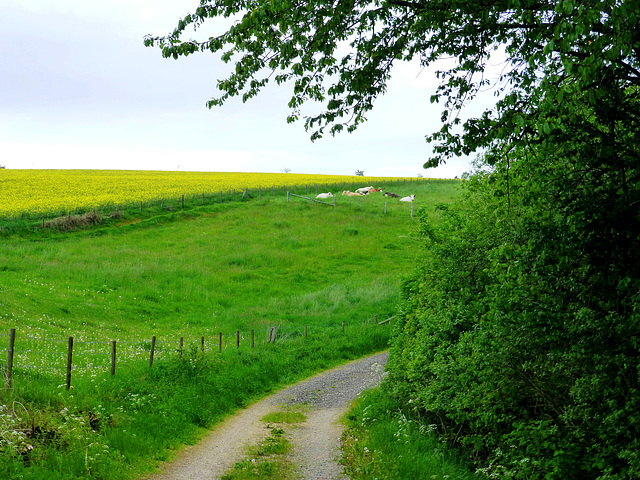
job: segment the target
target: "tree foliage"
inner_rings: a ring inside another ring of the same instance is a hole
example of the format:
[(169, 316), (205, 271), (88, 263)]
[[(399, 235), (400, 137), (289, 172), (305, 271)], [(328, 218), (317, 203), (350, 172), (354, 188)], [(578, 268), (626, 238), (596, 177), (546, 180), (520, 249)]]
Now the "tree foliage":
[[(292, 86), (290, 121), (298, 119), (305, 102), (321, 102), (322, 112), (304, 119), (314, 138), (356, 128), (386, 89), (394, 62), (418, 58), (423, 67), (438, 68), (438, 59), (454, 59), (436, 73), (442, 82), (431, 99), (443, 108), (441, 130), (427, 134), (434, 153), (424, 166), (434, 166), (453, 156), (482, 151), (483, 169), (469, 178), (467, 200), (454, 207), (441, 206), (441, 224), (420, 223), (425, 255), (419, 269), (405, 284), (401, 316), (390, 362), (390, 385), (399, 399), (437, 427), (445, 439), (463, 447), (480, 472), (499, 478), (546, 479), (631, 479), (640, 477), (640, 140), (640, 4), (637, 0), (414, 0), (204, 1), (166, 37), (146, 37), (146, 45), (159, 45), (165, 57), (178, 57), (202, 51), (220, 52), (224, 61), (236, 63), (234, 71), (217, 85), (222, 94), (209, 102), (210, 108), (238, 95), (247, 101), (271, 81)], [(202, 41), (181, 39), (188, 26), (200, 27), (212, 17), (233, 17), (235, 21), (226, 31)], [(461, 123), (457, 112), (482, 90), (496, 93), (496, 107)], [(486, 64), (499, 58), (503, 61), (502, 74), (495, 79), (484, 76)]]
[[(426, 249), (420, 268), (403, 286), (404, 299), (389, 366), (391, 386), (397, 396), (427, 422), (435, 425), (448, 442), (462, 446), (478, 470), (496, 478), (553, 479), (637, 478), (640, 471), (640, 379), (640, 299), (638, 218), (626, 220), (631, 225), (620, 229), (609, 223), (603, 231), (590, 224), (602, 222), (559, 205), (556, 197), (575, 193), (562, 190), (561, 182), (549, 182), (546, 156), (513, 164), (508, 179), (504, 172), (478, 173), (468, 181), (468, 197), (458, 206), (440, 206), (443, 221), (434, 224), (421, 220), (419, 235)], [(597, 198), (608, 192), (589, 191), (590, 200), (601, 205), (599, 216), (610, 207)], [(573, 165), (554, 167), (555, 176), (569, 175)]]
[[(442, 129), (427, 136), (428, 140), (440, 142), (428, 164), (432, 166), (454, 154), (466, 154), (503, 140), (520, 140), (530, 131), (550, 132), (569, 117), (555, 115), (555, 106), (585, 92), (591, 106), (608, 100), (597, 86), (612, 82), (621, 91), (639, 82), (640, 20), (637, 1), (607, 0), (487, 0), (372, 0), (247, 0), (202, 0), (194, 12), (182, 18), (172, 33), (163, 37), (146, 36), (144, 44), (160, 46), (164, 57), (177, 58), (204, 51), (219, 53), (223, 61), (236, 63), (234, 71), (217, 85), (222, 94), (208, 102), (209, 107), (223, 104), (229, 97), (240, 96), (246, 100), (256, 95), (270, 81), (292, 84), (289, 121), (299, 119), (301, 105), (310, 101), (323, 102), (324, 112), (305, 118), (305, 126), (313, 131), (312, 138), (319, 138), (328, 126), (331, 133), (354, 129), (362, 122), (377, 96), (385, 92), (394, 62), (417, 58), (425, 68), (442, 58), (455, 58), (455, 65), (437, 72), (443, 82), (431, 99), (444, 104)], [(488, 88), (493, 80), (482, 75), (495, 49), (503, 49), (505, 56), (503, 73), (494, 86), (501, 99), (495, 110), (467, 123), (463, 133), (454, 133), (459, 119), (455, 112), (482, 89)], [(209, 20), (217, 16), (234, 20), (227, 30), (200, 41), (183, 38), (188, 27), (199, 29)]]

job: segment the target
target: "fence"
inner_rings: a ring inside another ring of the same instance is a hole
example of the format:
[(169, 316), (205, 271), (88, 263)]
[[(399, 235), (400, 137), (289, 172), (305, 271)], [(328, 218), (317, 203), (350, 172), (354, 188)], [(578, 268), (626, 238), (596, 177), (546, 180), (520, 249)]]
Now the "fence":
[[(241, 345), (245, 345), (253, 351), (256, 346), (256, 333), (263, 333), (264, 340), (258, 344), (274, 344), (279, 339), (285, 339), (293, 334), (307, 338), (309, 334), (309, 326), (304, 324), (304, 328), (297, 326), (295, 331), (290, 327), (273, 326), (265, 330), (252, 330), (245, 332), (238, 330), (230, 334), (224, 334), (220, 332), (214, 335), (203, 335), (198, 338), (192, 336), (192, 341), (197, 340), (197, 346), (202, 353), (206, 350), (221, 352), (226, 348), (240, 349)], [(81, 346), (85, 347), (82, 353), (86, 357), (98, 356), (103, 360), (96, 365), (90, 361), (88, 365), (92, 376), (96, 376), (96, 368), (100, 368), (114, 376), (116, 372), (119, 347), (123, 342), (119, 343), (115, 340), (98, 342), (74, 342), (73, 335), (64, 340), (48, 340), (49, 344), (63, 345), (66, 354), (64, 373), (65, 383), (58, 386), (64, 386), (68, 391), (71, 387), (71, 382), (74, 360), (74, 350)], [(140, 352), (145, 352), (148, 357), (148, 367), (152, 368), (160, 349), (166, 355), (168, 351), (181, 358), (185, 349), (183, 336), (177, 338), (177, 349), (175, 337), (172, 342), (168, 337), (163, 338), (163, 344), (159, 343), (157, 335), (153, 335), (148, 341), (124, 342), (125, 347), (138, 346), (144, 346), (136, 355), (125, 355), (128, 359), (140, 358)], [(21, 358), (20, 353), (26, 354), (34, 352), (30, 351), (16, 352), (16, 346), (17, 332), (16, 328), (11, 328), (8, 336), (7, 361), (4, 377), (5, 381), (5, 390), (13, 389), (14, 373), (17, 358)], [(37, 355), (43, 358), (45, 349), (42, 344), (47, 341), (34, 336), (24, 335), (23, 338), (38, 344)], [(388, 319), (378, 322), (377, 314), (373, 319), (366, 319), (363, 324), (376, 326), (386, 324), (392, 319)], [(63, 374), (62, 368), (54, 368), (41, 374), (62, 378)], [(315, 325), (316, 329), (331, 329), (335, 331), (338, 327), (323, 327)], [(346, 324), (342, 321), (341, 332), (345, 332)], [(34, 367), (29, 364), (25, 369)], [(56, 354), (62, 354), (60, 348)], [(43, 367), (37, 367), (42, 371)]]
[[(4, 217), (0, 215), (0, 232), (5, 231), (9, 232), (24, 229), (35, 229), (56, 228), (55, 220), (66, 217), (70, 220), (81, 215), (99, 214), (104, 217), (119, 217), (122, 211), (145, 213), (150, 215), (169, 212), (179, 209), (194, 208), (200, 206), (209, 205), (239, 200), (283, 197), (288, 196), (290, 191), (294, 195), (303, 194), (318, 193), (320, 189), (328, 190), (351, 189), (362, 185), (362, 181), (349, 183), (301, 185), (292, 185), (280, 187), (258, 187), (250, 189), (213, 192), (189, 193), (173, 198), (160, 198), (148, 201), (123, 203), (122, 204), (110, 203), (92, 209), (82, 208), (68, 209), (64, 211), (52, 212), (46, 215), (24, 212), (20, 216)], [(415, 182), (452, 181), (448, 179), (414, 178), (416, 179), (406, 179), (390, 180), (381, 185), (390, 186)]]

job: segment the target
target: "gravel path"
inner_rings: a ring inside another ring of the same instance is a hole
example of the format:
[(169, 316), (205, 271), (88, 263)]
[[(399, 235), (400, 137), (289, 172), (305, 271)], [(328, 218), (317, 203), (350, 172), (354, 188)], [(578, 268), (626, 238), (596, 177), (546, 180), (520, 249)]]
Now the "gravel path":
[(162, 465), (158, 473), (144, 478), (148, 480), (211, 480), (218, 479), (232, 468), (235, 463), (243, 459), (247, 448), (261, 441), (268, 436), (269, 431), (260, 419), (280, 406), (302, 404), (309, 406), (306, 421), (292, 429), (290, 440), (293, 446), (290, 460), (297, 466), (300, 477), (305, 480), (335, 480), (346, 479), (338, 462), (341, 432), (343, 428), (339, 421), (349, 408), (350, 402), (364, 390), (377, 385), (382, 377), (374, 365), (386, 365), (388, 353), (381, 353), (358, 360), (322, 373), (280, 391), (239, 412), (217, 426), (196, 445), (184, 448), (173, 462)]

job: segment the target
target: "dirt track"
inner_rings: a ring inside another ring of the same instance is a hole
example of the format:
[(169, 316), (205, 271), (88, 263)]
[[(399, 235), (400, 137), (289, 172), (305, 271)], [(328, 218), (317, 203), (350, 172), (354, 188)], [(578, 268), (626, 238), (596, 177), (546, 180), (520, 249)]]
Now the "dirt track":
[(339, 421), (348, 408), (351, 401), (364, 390), (377, 385), (381, 379), (374, 364), (382, 365), (386, 364), (388, 353), (382, 353), (358, 360), (322, 373), (280, 391), (239, 412), (217, 426), (196, 445), (185, 448), (174, 461), (162, 465), (158, 473), (144, 478), (148, 480), (211, 480), (218, 479), (243, 457), (248, 447), (259, 442), (268, 436), (269, 431), (259, 419), (281, 406), (301, 404), (308, 405), (307, 419), (291, 431), (292, 452), (290, 458), (298, 470), (300, 477), (306, 480), (331, 480), (346, 479), (336, 459), (339, 455), (340, 437), (343, 428)]

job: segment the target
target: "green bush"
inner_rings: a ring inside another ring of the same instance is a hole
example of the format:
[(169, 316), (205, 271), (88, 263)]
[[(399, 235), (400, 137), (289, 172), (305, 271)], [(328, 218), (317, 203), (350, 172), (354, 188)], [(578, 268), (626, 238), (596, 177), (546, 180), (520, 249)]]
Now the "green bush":
[[(592, 180), (593, 191), (564, 190), (557, 177), (523, 162), (514, 166), (507, 177), (504, 172), (480, 173), (470, 179), (468, 196), (455, 208), (441, 209), (443, 217), (439, 224), (424, 219), (418, 232), (426, 250), (419, 270), (403, 284), (404, 299), (389, 366), (392, 391), (404, 406), (436, 426), (443, 439), (464, 449), (480, 473), (497, 478), (539, 479), (632, 479), (640, 476), (640, 402), (638, 374), (640, 370), (640, 275), (637, 216), (619, 220), (628, 206), (611, 201), (618, 193), (612, 179)], [(571, 172), (566, 168), (564, 182)]]

